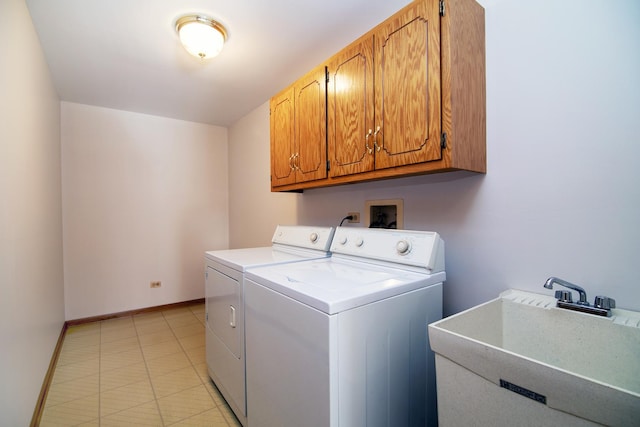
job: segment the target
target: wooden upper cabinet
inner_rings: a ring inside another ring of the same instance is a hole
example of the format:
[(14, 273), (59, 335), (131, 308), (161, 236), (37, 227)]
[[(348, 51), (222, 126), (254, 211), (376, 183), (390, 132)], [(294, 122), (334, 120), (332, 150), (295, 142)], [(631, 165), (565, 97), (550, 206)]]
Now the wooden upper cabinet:
[(270, 151), (271, 167), (271, 176), (272, 186), (291, 184), (296, 182), (295, 166), (293, 157), (295, 153), (295, 135), (294, 112), (294, 88), (290, 87), (272, 98), (270, 102), (270, 135), (271, 147)]
[(310, 72), (291, 86), (272, 98), (270, 102), (271, 179), (271, 186), (275, 187), (326, 178), (327, 174), (326, 111), (326, 68), (322, 66)]
[(431, 2), (415, 2), (333, 57), (328, 62), (328, 129), (330, 176), (335, 177), (437, 160), (442, 158), (440, 115), (440, 21), (438, 4)]
[(374, 140), (373, 136), (374, 116), (374, 107), (373, 36), (367, 36), (351, 45), (330, 59), (327, 66), (329, 79), (328, 84), (328, 136), (330, 168), (330, 176), (334, 177), (355, 174), (371, 170), (374, 166)]
[(327, 120), (326, 105), (326, 68), (322, 65), (309, 73), (295, 84), (295, 137), (296, 145), (295, 164), (298, 177), (297, 181), (302, 182), (320, 179), (327, 177), (327, 150), (326, 127)]
[[(277, 192), (420, 174), (459, 170), (486, 173), (486, 119), (484, 9), (474, 0), (415, 0), (351, 44), (293, 85), (292, 92), (286, 91), (271, 99), (271, 129), (272, 157), (272, 185)], [(293, 114), (294, 125), (279, 123), (280, 117)], [(294, 140), (293, 147), (287, 146), (285, 139)], [(322, 78), (327, 78), (324, 93)], [(288, 102), (293, 96), (293, 106)]]
[(379, 169), (402, 166), (441, 159), (440, 92), (440, 16), (437, 2), (418, 1), (413, 3), (378, 27), (374, 33), (375, 93), (375, 112), (374, 139), (376, 148), (375, 168)]

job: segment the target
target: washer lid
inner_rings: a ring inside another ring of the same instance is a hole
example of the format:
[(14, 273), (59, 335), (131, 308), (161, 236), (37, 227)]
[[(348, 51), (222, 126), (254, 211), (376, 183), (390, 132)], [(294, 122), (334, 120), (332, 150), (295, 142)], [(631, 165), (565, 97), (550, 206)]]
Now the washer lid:
[(314, 308), (328, 314), (333, 314), (421, 288), (433, 285), (444, 281), (446, 277), (444, 271), (433, 274), (426, 274), (404, 269), (380, 266), (372, 263), (362, 262), (347, 259), (325, 258), (297, 263), (260, 267), (247, 271), (246, 278)]

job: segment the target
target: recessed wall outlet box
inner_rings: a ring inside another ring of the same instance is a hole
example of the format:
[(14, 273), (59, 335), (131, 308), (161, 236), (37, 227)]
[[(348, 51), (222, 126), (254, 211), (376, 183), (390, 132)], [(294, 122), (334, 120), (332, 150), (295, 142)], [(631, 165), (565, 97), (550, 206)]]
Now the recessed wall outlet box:
[(365, 214), (364, 223), (366, 227), (373, 228), (403, 229), (403, 199), (388, 199), (386, 200), (374, 200), (365, 202)]
[(150, 288), (157, 288), (161, 287), (161, 281), (154, 281), (150, 282)]
[(359, 223), (360, 221), (360, 213), (358, 212), (350, 212), (349, 211), (348, 216), (351, 216), (351, 219), (348, 220), (349, 223)]

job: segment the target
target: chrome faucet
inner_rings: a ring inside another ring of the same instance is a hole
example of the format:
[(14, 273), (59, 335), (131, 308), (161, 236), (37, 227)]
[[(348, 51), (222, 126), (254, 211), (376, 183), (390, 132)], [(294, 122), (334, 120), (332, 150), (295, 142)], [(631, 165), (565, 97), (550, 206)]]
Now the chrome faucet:
[(567, 291), (557, 290), (555, 294), (557, 300), (557, 307), (577, 311), (609, 317), (612, 316), (611, 309), (615, 308), (615, 299), (603, 296), (596, 296), (592, 307), (587, 300), (586, 292), (583, 288), (579, 286), (555, 277), (549, 277), (544, 284), (544, 288), (553, 289), (553, 284), (555, 283), (575, 291), (579, 292), (579, 302), (572, 302), (571, 292)]
[[(579, 300), (576, 304), (588, 306), (590, 305), (587, 300), (586, 292), (583, 288), (579, 286), (558, 278), (554, 277), (549, 277), (543, 286), (548, 289), (553, 289), (553, 284), (556, 283), (570, 289), (577, 291), (579, 294)], [(561, 290), (555, 293), (557, 295)]]

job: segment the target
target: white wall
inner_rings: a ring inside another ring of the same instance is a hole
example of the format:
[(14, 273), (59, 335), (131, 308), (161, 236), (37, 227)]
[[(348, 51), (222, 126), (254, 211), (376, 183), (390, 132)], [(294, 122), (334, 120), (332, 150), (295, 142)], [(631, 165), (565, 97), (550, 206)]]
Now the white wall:
[[(439, 231), (446, 243), (447, 282), (445, 286), (445, 314), (451, 314), (497, 296), (502, 290), (512, 287), (552, 294), (541, 285), (551, 274), (585, 286), (591, 299), (600, 293), (616, 298), (619, 307), (640, 310), (640, 289), (634, 265), (640, 253), (640, 169), (637, 164), (640, 154), (640, 5), (636, 0), (617, 0), (614, 6), (607, 0), (527, 1), (484, 0), (486, 20), (488, 174), (480, 175), (462, 172), (392, 180), (305, 191), (304, 195), (284, 195), (296, 201), (298, 222), (336, 225), (348, 211), (364, 211), (365, 200), (397, 198), (404, 199), (404, 228)], [(265, 199), (266, 187), (232, 182), (231, 192), (243, 192), (245, 198), (282, 203), (282, 199)], [(244, 157), (263, 152), (269, 144), (268, 135), (257, 134), (245, 143)], [(256, 211), (270, 212), (262, 206), (230, 212), (238, 223), (248, 223)], [(243, 243), (232, 229), (231, 239), (240, 247)], [(268, 180), (268, 170), (257, 179)], [(269, 160), (256, 158), (266, 166)]]
[[(226, 128), (121, 111), (62, 102), (62, 164), (65, 294), (65, 311), (67, 320), (154, 306), (204, 297), (203, 254), (205, 250), (226, 248), (228, 244), (228, 205), (227, 132)], [(162, 288), (150, 289), (150, 281), (162, 281)]]
[(0, 6), (0, 84), (0, 426), (24, 426), (29, 424), (43, 380), (64, 321), (63, 292), (60, 154), (59, 100), (50, 78), (49, 71), (27, 9), (23, 0), (1, 0)]
[(229, 206), (231, 214), (229, 220), (230, 244), (231, 248), (269, 245), (277, 224), (297, 224), (297, 203), (301, 196), (278, 193), (270, 193), (269, 132), (269, 103), (267, 102), (256, 109), (233, 125), (229, 130), (229, 183), (230, 187)]

